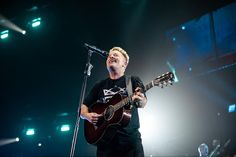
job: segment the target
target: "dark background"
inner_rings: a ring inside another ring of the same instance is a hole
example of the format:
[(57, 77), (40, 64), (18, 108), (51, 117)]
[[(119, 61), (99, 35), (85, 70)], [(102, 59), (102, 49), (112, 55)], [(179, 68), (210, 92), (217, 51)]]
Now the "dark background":
[[(212, 151), (211, 141), (215, 139), (220, 140), (222, 145), (231, 138), (230, 146), (226, 148), (231, 154), (235, 153), (235, 113), (227, 113), (227, 106), (235, 103), (236, 98), (235, 65), (235, 40), (229, 40), (231, 46), (224, 44), (217, 38), (217, 45), (219, 49), (212, 48), (212, 39), (208, 42), (202, 41), (198, 34), (211, 31), (206, 25), (203, 18), (213, 12), (217, 14), (221, 8), (234, 4), (232, 0), (207, 0), (203, 1), (171, 0), (160, 1), (150, 0), (84, 0), (73, 1), (33, 0), (17, 1), (9, 0), (0, 2), (0, 14), (27, 31), (26, 35), (10, 30), (8, 39), (0, 42), (0, 116), (1, 127), (0, 134), (1, 139), (20, 137), (21, 142), (0, 146), (0, 156), (69, 156), (73, 132), (73, 128), (69, 133), (62, 134), (55, 128), (64, 121), (74, 126), (83, 78), (83, 73), (88, 53), (84, 47), (85, 42), (107, 51), (114, 46), (121, 46), (130, 54), (130, 63), (126, 73), (140, 76), (145, 84), (162, 73), (172, 70), (167, 64), (167, 60), (175, 67), (179, 82), (165, 90), (159, 89), (154, 89), (147, 94), (149, 102), (146, 111), (141, 111), (141, 124), (147, 124), (147, 115), (156, 115), (153, 121), (149, 119), (149, 130), (155, 131), (147, 133), (142, 129), (145, 152), (145, 156), (198, 156), (197, 147), (203, 142), (207, 143)], [(105, 66), (105, 59), (94, 53), (92, 59), (93, 68), (92, 75), (88, 81), (88, 90), (97, 81), (106, 77), (107, 73)], [(95, 148), (87, 144), (83, 136), (83, 127), (80, 127), (76, 155), (81, 156), (94, 156)], [(39, 15), (42, 19), (42, 23), (39, 28), (33, 29), (27, 24), (30, 19)], [(24, 136), (24, 131), (29, 125), (37, 128), (37, 134), (31, 138)], [(187, 35), (181, 36), (177, 30), (184, 24), (188, 26), (196, 26)], [(227, 27), (221, 28), (233, 36), (235, 31)], [(215, 18), (215, 26), (225, 25)], [(236, 7), (232, 7), (229, 14), (234, 19), (232, 14)], [(229, 16), (223, 16), (222, 18), (229, 22)], [(177, 38), (177, 42), (172, 41), (173, 35)], [(37, 146), (37, 142), (42, 142), (42, 147)], [(37, 6), (37, 10), (32, 10), (32, 6)], [(206, 43), (210, 44), (211, 48), (207, 47)], [(226, 53), (231, 55), (225, 57)], [(160, 127), (154, 129), (155, 125)], [(223, 35), (220, 39), (224, 40)], [(235, 26), (233, 21), (231, 25)]]

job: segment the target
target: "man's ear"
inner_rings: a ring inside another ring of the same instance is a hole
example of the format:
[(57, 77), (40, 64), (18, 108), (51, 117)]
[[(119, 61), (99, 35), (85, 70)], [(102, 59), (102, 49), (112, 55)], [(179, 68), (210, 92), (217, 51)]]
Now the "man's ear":
[(126, 62), (122, 65), (125, 69), (127, 67), (127, 63)]

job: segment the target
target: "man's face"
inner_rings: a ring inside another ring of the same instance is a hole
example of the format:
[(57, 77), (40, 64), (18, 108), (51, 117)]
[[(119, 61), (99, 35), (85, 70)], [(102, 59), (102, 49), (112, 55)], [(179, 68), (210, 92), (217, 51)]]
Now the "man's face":
[(121, 52), (117, 51), (118, 50), (114, 50), (110, 52), (106, 61), (107, 69), (110, 70), (117, 70), (121, 68), (124, 68), (125, 71), (126, 65), (126, 59)]

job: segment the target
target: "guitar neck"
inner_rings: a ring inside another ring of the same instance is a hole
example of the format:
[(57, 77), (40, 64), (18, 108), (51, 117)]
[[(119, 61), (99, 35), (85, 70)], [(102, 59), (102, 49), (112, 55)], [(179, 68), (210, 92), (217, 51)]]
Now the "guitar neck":
[(131, 102), (132, 102), (132, 97), (133, 93), (132, 95), (127, 97), (123, 99), (119, 102), (113, 106), (115, 111), (116, 111), (123, 107), (127, 104)]
[[(173, 84), (172, 83), (174, 80), (174, 74), (172, 72), (168, 72), (164, 74), (163, 74), (160, 76), (156, 78), (144, 86), (143, 92), (145, 92), (149, 90), (150, 89), (155, 86), (159, 86), (163, 88), (163, 85), (167, 85), (166, 86), (169, 84)], [(113, 106), (115, 110), (115, 111), (123, 107), (127, 104), (131, 102), (132, 102), (132, 97), (134, 94), (131, 95), (125, 98), (116, 104), (114, 105)]]
[(150, 82), (144, 86), (144, 92), (145, 92), (152, 88), (153, 86), (154, 88), (154, 82), (152, 81)]
[[(127, 104), (132, 102), (132, 97), (134, 94), (131, 95), (123, 99), (119, 102), (113, 106), (115, 110), (116, 111), (121, 108), (123, 107)], [(145, 92), (152, 88), (153, 86), (154, 88), (154, 84), (152, 80), (151, 82), (144, 86), (144, 92)]]

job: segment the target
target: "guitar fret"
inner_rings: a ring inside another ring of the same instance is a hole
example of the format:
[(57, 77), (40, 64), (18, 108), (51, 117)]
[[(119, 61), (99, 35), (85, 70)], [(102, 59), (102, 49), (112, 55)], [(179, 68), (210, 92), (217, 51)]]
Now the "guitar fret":
[(128, 102), (127, 100), (129, 99), (126, 98), (122, 100), (125, 100), (123, 102), (123, 106), (122, 107), (126, 105)]
[(120, 102), (113, 106), (115, 111), (116, 111), (121, 108), (127, 104), (131, 101), (131, 97), (126, 97), (128, 98), (125, 98), (121, 101)]
[(145, 91), (146, 91), (153, 87), (154, 85), (153, 81), (149, 83), (145, 86)]

